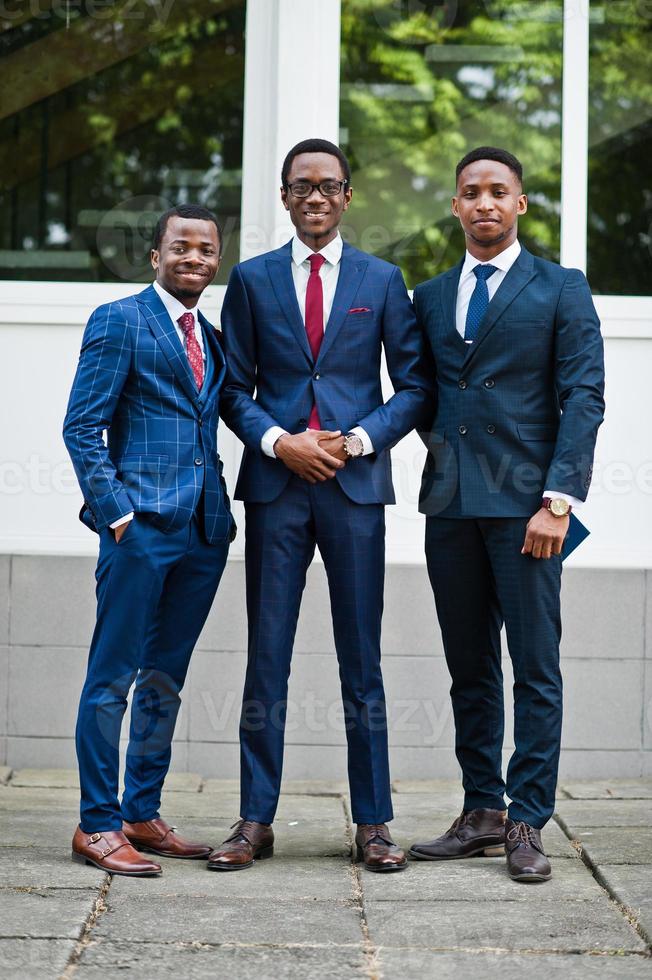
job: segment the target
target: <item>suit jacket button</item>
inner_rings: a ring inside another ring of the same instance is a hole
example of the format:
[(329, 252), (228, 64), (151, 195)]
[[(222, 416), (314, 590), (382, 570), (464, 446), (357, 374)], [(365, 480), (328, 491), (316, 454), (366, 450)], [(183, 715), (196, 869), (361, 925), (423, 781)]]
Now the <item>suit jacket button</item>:
[(468, 386), (467, 382), (463, 379), (458, 381), (458, 388), (462, 390), (465, 390)]
[(198, 458), (195, 458), (194, 462), (196, 466), (200, 466), (203, 465), (203, 461), (202, 458), (196, 457)]
[(301, 425), (306, 425), (307, 423), (307, 419), (305, 418), (301, 418), (298, 421), (300, 426)]
[(496, 430), (496, 426), (493, 424), (489, 424), (487, 427), (487, 432), (490, 434), (494, 434)]
[(485, 388), (490, 389), (494, 387), (495, 386), (495, 382), (492, 378), (484, 380), (484, 384)]
[(466, 425), (460, 425), (458, 429), (459, 433), (463, 436), (467, 434), (468, 429)]
[(320, 380), (321, 375), (319, 373), (315, 373), (313, 376), (314, 380)]

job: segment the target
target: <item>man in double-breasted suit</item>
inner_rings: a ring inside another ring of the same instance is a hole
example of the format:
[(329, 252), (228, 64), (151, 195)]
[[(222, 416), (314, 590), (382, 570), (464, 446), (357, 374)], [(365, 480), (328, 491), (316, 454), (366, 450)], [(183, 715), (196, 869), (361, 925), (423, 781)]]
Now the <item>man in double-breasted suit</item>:
[[(246, 506), (246, 559), (249, 647), (241, 726), (241, 821), (208, 863), (217, 871), (249, 867), (255, 858), (272, 854), (272, 824), (280, 791), (288, 678), (297, 619), (308, 567), (317, 544), (327, 572), (347, 731), (349, 780), (359, 856), (371, 870), (390, 871), (405, 868), (405, 854), (393, 843), (385, 823), (392, 818), (384, 695), (380, 661), (380, 636), (384, 574), (384, 505), (394, 501), (389, 449), (430, 414), (431, 386), (422, 361), (422, 340), (399, 268), (344, 244), (337, 228), (351, 200), (350, 167), (340, 148), (324, 140), (307, 140), (290, 150), (282, 170), (282, 198), (297, 232), (286, 246), (238, 265), (232, 272), (221, 317), (229, 370), (223, 396), (223, 418), (246, 446), (235, 494)], [(380, 371), (383, 348), (395, 394), (384, 403)]]
[[(86, 327), (64, 426), (64, 438), (84, 495), (83, 521), (100, 535), (97, 570), (97, 618), (78, 715), (76, 741), (81, 787), (81, 819), (73, 840), (73, 858), (118, 875), (157, 875), (161, 866), (143, 857), (136, 848), (171, 857), (206, 858), (212, 848), (183, 839), (159, 815), (161, 791), (170, 761), (171, 742), (190, 656), (213, 601), (235, 530), (217, 448), (219, 394), (225, 374), (225, 359), (215, 330), (198, 310), (199, 297), (218, 272), (222, 236), (215, 215), (202, 207), (189, 205), (171, 209), (158, 222), (152, 256), (157, 281), (137, 295), (97, 308)], [(119, 737), (128, 692), (135, 681), (123, 800), (118, 801)]]
[[(569, 524), (569, 512), (587, 497), (596, 435), (603, 416), (603, 352), (599, 323), (584, 274), (532, 256), (517, 240), (517, 222), (527, 209), (519, 160), (504, 150), (480, 146), (458, 163), (453, 208), (466, 235), (467, 253), (456, 267), (416, 288), (413, 302), (435, 361), (437, 408), (429, 438), (429, 453), (423, 477), (419, 509), (426, 514), (426, 554), (452, 685), (457, 757), (462, 769), (465, 794), (464, 811), (447, 833), (433, 841), (413, 845), (410, 852), (416, 858), (436, 860), (507, 851), (508, 872), (518, 881), (545, 881), (551, 874), (539, 832), (553, 813), (562, 721), (562, 681), (559, 666), (561, 549)], [(500, 631), (504, 622), (514, 673), (514, 751), (503, 783), (501, 761), (504, 723)], [(506, 822), (504, 791), (511, 800)]]

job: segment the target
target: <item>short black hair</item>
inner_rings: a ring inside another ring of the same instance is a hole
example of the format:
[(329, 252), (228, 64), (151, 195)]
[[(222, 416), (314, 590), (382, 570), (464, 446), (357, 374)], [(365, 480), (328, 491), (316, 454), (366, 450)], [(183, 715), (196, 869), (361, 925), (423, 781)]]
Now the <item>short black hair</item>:
[(500, 148), (488, 146), (482, 146), (474, 149), (467, 153), (458, 163), (456, 169), (456, 185), (459, 180), (461, 172), (471, 163), (481, 160), (492, 160), (506, 165), (515, 175), (522, 186), (523, 180), (523, 170), (522, 165), (518, 159), (512, 154), (506, 150)]
[(325, 153), (335, 156), (340, 163), (346, 183), (350, 186), (351, 176), (351, 170), (349, 162), (343, 151), (336, 144), (323, 139), (314, 138), (304, 140), (296, 144), (288, 153), (283, 163), (281, 176), (283, 189), (287, 189), (287, 180), (293, 161), (298, 155), (306, 153)]
[(154, 250), (159, 250), (161, 242), (163, 238), (170, 218), (175, 217), (180, 217), (186, 219), (191, 219), (209, 221), (215, 224), (217, 231), (220, 253), (222, 249), (222, 230), (217, 217), (214, 213), (204, 206), (193, 204), (187, 204), (185, 205), (179, 205), (164, 212), (158, 220), (153, 233), (153, 242), (152, 246)]

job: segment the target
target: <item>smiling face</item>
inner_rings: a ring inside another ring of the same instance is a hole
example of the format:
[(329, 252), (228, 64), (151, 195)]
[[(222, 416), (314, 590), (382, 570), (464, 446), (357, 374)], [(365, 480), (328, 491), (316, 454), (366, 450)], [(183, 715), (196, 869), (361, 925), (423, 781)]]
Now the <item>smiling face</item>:
[(194, 307), (203, 291), (215, 279), (220, 263), (220, 244), (216, 225), (212, 221), (184, 218), (174, 215), (169, 219), (158, 249), (152, 250), (151, 259), (157, 280), (161, 287), (174, 296), (188, 308)]
[[(283, 203), (296, 229), (298, 238), (316, 252), (335, 238), (343, 214), (348, 208), (352, 195), (351, 187), (345, 187), (334, 197), (326, 197), (315, 187), (307, 198), (295, 198), (290, 189), (281, 188), (281, 195)], [(289, 186), (298, 181), (306, 181), (314, 185), (329, 181), (344, 181), (345, 177), (340, 162), (336, 156), (321, 152), (299, 154), (293, 159), (287, 180)]]
[(485, 261), (500, 253), (517, 239), (518, 216), (527, 213), (527, 199), (517, 176), (506, 164), (491, 160), (479, 160), (467, 165), (460, 174), (457, 184), (456, 195), (452, 200), (452, 213), (459, 218), (466, 238), (467, 248), (473, 256)]

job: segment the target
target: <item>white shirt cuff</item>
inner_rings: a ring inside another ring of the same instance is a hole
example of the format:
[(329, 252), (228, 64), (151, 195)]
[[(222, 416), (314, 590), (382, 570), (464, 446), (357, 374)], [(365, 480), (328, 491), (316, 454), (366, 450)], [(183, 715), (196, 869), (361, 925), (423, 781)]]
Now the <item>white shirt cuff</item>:
[(361, 440), (363, 444), (363, 456), (369, 455), (375, 452), (371, 439), (365, 430), (361, 426), (357, 426), (349, 431), (353, 434), (357, 435)]
[(545, 490), (543, 496), (546, 497), (566, 500), (572, 506), (574, 510), (580, 508), (584, 502), (573, 496), (562, 492), (551, 490)]
[(276, 458), (276, 455), (274, 451), (274, 444), (281, 435), (287, 434), (287, 431), (278, 426), (272, 426), (264, 434), (261, 441), (261, 449), (264, 454), (272, 458)]
[(129, 522), (134, 518), (134, 513), (130, 512), (129, 514), (125, 515), (118, 520), (110, 524), (110, 529), (115, 529), (120, 526)]

